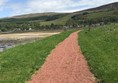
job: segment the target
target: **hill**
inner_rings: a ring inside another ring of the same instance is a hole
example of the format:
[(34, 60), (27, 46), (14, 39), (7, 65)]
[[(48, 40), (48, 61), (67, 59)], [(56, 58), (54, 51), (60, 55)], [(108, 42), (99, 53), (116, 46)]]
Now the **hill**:
[(39, 16), (37, 17), (42, 16), (46, 16), (57, 15), (59, 13), (52, 12), (49, 12), (45, 13), (35, 13), (22, 15), (14, 16), (11, 18), (27, 18), (36, 17)]
[(89, 25), (94, 24), (101, 23), (105, 24), (111, 22), (118, 22), (118, 2), (114, 3), (109, 4), (94, 8), (85, 10), (84, 11), (76, 12), (75, 11), (76, 14), (70, 18), (72, 18), (72, 20), (73, 20), (78, 24), (82, 25), (80, 24), (84, 25), (88, 24)]
[(59, 29), (63, 28), (60, 26), (64, 25), (73, 26), (75, 27), (79, 25), (86, 25), (99, 24), (97, 23), (101, 24), (105, 24), (111, 22), (118, 22), (118, 2), (114, 2), (116, 3), (113, 3), (105, 5), (98, 7), (85, 10), (71, 13), (56, 13), (52, 12), (46, 13), (38, 13), (30, 14), (15, 16), (7, 18), (0, 19), (0, 28), (2, 31), (11, 30), (29, 30), (29, 28), (36, 29), (34, 30), (41, 29), (51, 29), (56, 28), (54, 29)]
[(114, 3), (109, 4), (98, 7), (85, 10), (86, 11), (100, 11), (113, 10), (118, 9), (118, 2), (114, 2)]
[(35, 14), (29, 14), (17, 16), (15, 16), (8, 18), (1, 19), (0, 22), (21, 22), (28, 21), (26, 22), (31, 21), (48, 21), (58, 19), (66, 15), (63, 13), (37, 13)]

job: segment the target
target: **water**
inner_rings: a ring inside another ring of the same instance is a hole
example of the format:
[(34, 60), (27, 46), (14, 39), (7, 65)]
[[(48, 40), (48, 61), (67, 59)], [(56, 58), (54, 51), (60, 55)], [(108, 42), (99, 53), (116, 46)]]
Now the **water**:
[(1, 45), (0, 43), (0, 52), (2, 52), (7, 49), (12, 48), (14, 46), (11, 44), (7, 44)]
[[(39, 38), (32, 38), (30, 39), (15, 40), (8, 40), (10, 39), (6, 40), (0, 40), (0, 52), (2, 52), (7, 49), (14, 47), (18, 45), (20, 45), (28, 43), (33, 42), (37, 40), (39, 40)], [(40, 39), (41, 39), (41, 38), (40, 37)]]
[(26, 44), (27, 43), (33, 42), (37, 39), (33, 39), (35, 40), (31, 40), (27, 41), (29, 40), (21, 41), (6, 41), (8, 42), (3, 41), (6, 43), (0, 42), (0, 52), (2, 52), (7, 49), (12, 48), (18, 45)]
[(4, 48), (0, 48), (0, 52), (3, 52), (4, 50)]

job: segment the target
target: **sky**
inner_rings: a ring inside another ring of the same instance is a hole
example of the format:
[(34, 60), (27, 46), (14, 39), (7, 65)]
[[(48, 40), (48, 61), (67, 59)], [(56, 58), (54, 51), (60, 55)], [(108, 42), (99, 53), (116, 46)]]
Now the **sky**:
[(117, 2), (118, 2), (118, 0), (0, 0), (0, 18), (13, 16), (18, 15), (24, 14), (35, 13), (51, 12), (73, 12), (82, 10), (95, 7), (110, 3)]

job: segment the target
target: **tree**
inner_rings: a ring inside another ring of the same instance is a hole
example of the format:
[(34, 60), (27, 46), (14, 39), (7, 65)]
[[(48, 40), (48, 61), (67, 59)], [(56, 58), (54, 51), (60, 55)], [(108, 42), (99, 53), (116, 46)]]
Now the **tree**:
[(6, 32), (8, 30), (5, 28), (1, 28), (2, 33), (3, 32)]

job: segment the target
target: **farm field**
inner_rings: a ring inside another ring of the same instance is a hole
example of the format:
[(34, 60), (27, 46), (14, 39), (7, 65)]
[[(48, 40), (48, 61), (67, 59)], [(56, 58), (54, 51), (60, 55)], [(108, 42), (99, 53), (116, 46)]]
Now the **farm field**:
[(118, 23), (114, 24), (105, 25), (100, 27), (98, 27), (94, 28), (89, 31), (87, 30), (89, 29), (85, 29), (77, 35), (79, 35), (79, 44), (81, 48), (82, 52), (85, 56), (88, 62), (91, 69), (91, 70), (97, 79), (98, 83), (117, 83), (118, 81), (118, 62), (117, 64), (118, 58)]
[(1, 53), (0, 54), (0, 83), (23, 83), (29, 79), (30, 79), (32, 74), (41, 67), (42, 64), (44, 63), (45, 59), (53, 48), (55, 48), (55, 47), (58, 43), (62, 41), (67, 37), (74, 31), (72, 29), (71, 31), (61, 32), (63, 33), (59, 34), (45, 38), (41, 40), (38, 40), (32, 43), (28, 43), (23, 45), (17, 46), (13, 48), (7, 50)]

